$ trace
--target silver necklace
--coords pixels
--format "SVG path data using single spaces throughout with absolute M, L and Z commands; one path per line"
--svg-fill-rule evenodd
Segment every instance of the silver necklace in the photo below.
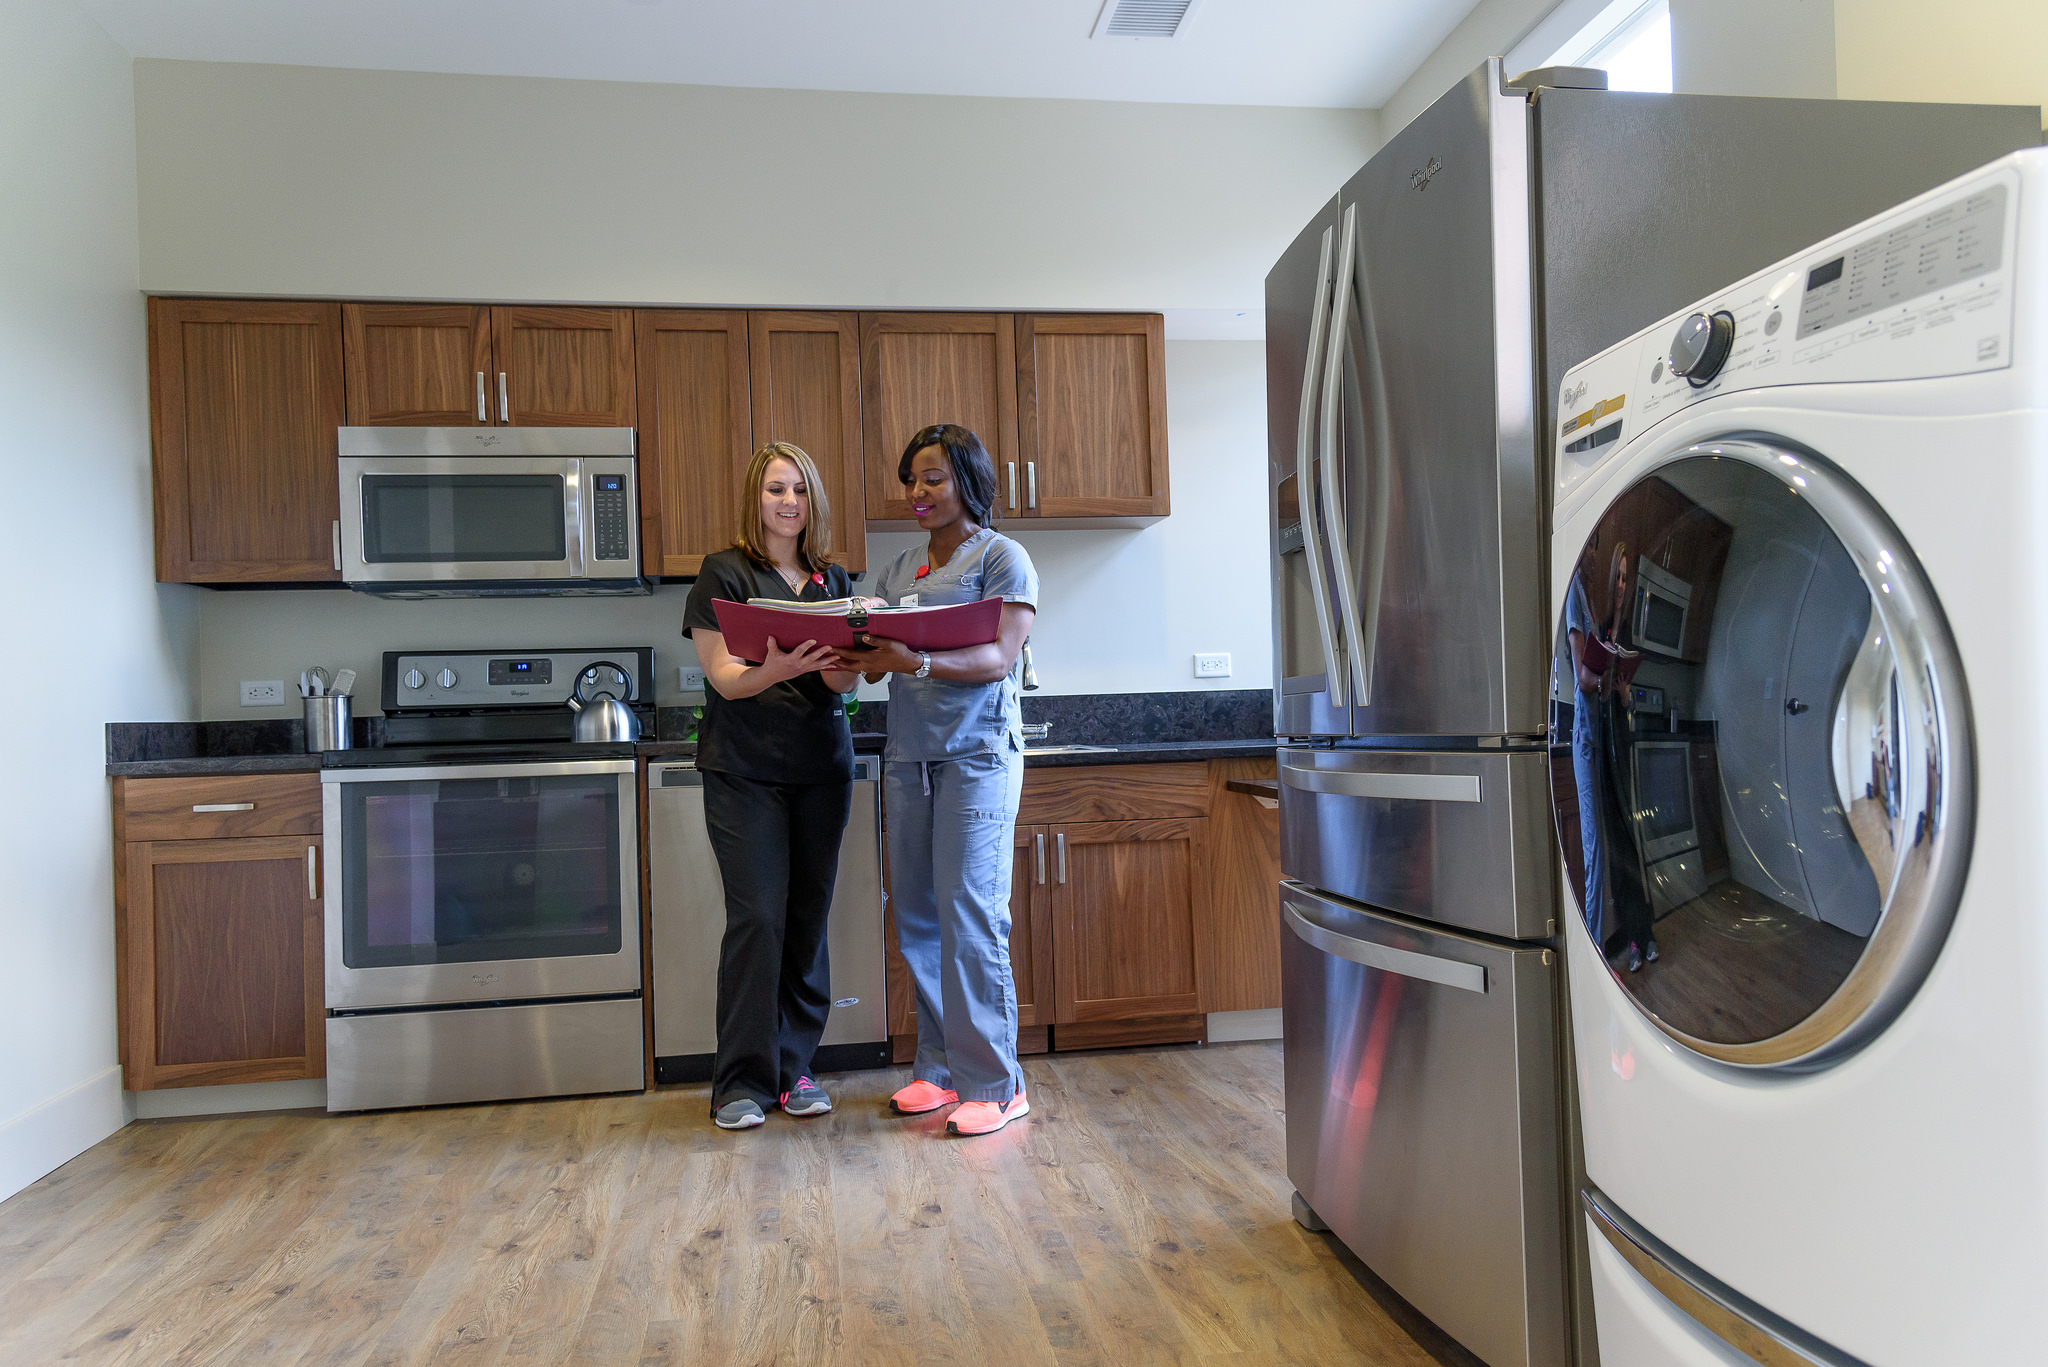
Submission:
M 804 577 L 800 571 L 792 571 L 776 563 L 775 568 L 792 593 L 800 595 Z

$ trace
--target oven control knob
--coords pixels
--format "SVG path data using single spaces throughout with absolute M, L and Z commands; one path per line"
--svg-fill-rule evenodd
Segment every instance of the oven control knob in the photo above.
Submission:
M 426 676 L 417 668 L 412 668 L 404 677 L 403 682 L 408 689 L 416 690 L 421 688 L 426 683 Z
M 1719 373 L 1731 350 L 1736 328 L 1734 316 L 1725 310 L 1712 313 L 1694 313 L 1682 323 L 1671 344 L 1668 363 L 1673 374 L 1683 376 L 1693 388 L 1705 387 Z
M 455 687 L 459 678 L 455 671 L 449 668 L 444 668 L 436 675 L 436 682 L 444 689 L 451 689 Z

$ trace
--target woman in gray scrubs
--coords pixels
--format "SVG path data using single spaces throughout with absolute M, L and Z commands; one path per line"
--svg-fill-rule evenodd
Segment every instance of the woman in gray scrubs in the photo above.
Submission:
M 1029 1110 L 1016 1053 L 1017 1009 L 1008 953 L 1013 830 L 1023 782 L 1019 655 L 1034 619 L 1040 586 L 1024 547 L 989 528 L 997 485 L 994 463 L 975 434 L 957 424 L 939 424 L 913 435 L 897 469 L 928 545 L 906 549 L 876 578 L 875 594 L 891 605 L 939 606 L 996 598 L 1004 600 L 998 639 L 988 645 L 926 654 L 884 638 L 863 638 L 864 649 L 840 655 L 837 668 L 862 671 L 870 682 L 890 678 L 884 791 L 892 900 L 899 945 L 916 987 L 918 1045 L 912 1082 L 891 1098 L 900 1114 L 924 1113 L 960 1103 L 946 1125 L 955 1135 L 992 1133 Z

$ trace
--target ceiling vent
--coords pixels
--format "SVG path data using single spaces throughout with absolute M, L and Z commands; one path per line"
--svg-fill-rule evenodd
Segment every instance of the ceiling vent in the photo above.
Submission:
M 1159 39 L 1176 37 L 1184 30 L 1191 13 L 1199 5 L 1199 0 L 1106 0 L 1091 36 L 1095 38 Z

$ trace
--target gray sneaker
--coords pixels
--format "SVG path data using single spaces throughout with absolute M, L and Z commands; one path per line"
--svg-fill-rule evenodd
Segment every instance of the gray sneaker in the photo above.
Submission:
M 822 1114 L 831 1111 L 832 1105 L 827 1092 L 807 1075 L 799 1077 L 791 1090 L 782 1094 L 780 1101 L 781 1109 L 788 1115 L 801 1117 Z
M 765 1121 L 765 1115 L 760 1105 L 753 1100 L 741 1098 L 729 1102 L 713 1111 L 714 1122 L 720 1129 L 737 1130 L 762 1125 Z

